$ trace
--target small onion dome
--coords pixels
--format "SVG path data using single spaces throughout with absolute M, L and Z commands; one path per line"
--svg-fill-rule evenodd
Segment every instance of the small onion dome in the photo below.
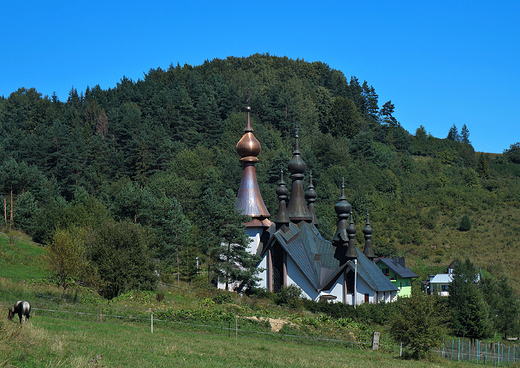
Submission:
M 276 190 L 276 193 L 278 197 L 279 201 L 286 200 L 287 200 L 288 196 L 288 190 L 285 184 L 283 177 L 283 170 L 281 170 L 280 176 L 280 180 L 278 184 L 278 186 Z
M 281 226 L 289 224 L 290 220 L 287 211 L 286 205 L 286 201 L 288 197 L 288 190 L 285 185 L 283 178 L 283 170 L 281 170 L 280 177 L 279 185 L 276 191 L 279 201 L 279 206 L 277 216 L 275 222 L 277 224 L 277 228 L 280 228 Z
M 342 188 L 341 195 L 338 202 L 334 207 L 337 214 L 338 218 L 342 217 L 344 218 L 348 217 L 348 215 L 352 210 L 352 208 L 350 204 L 347 200 L 345 196 L 344 187 L 344 179 L 342 179 Z
M 375 259 L 375 255 L 372 246 L 371 241 L 373 230 L 369 222 L 369 214 L 367 209 L 367 215 L 366 226 L 363 228 L 363 232 L 365 236 L 365 247 L 363 251 L 363 252 L 367 258 L 371 259 Z
M 350 216 L 350 224 L 348 225 L 346 230 L 348 235 L 348 246 L 346 254 L 346 257 L 351 259 L 353 258 L 357 258 L 357 253 L 355 243 L 355 235 L 357 231 L 356 227 L 355 227 L 353 218 L 353 214 L 351 211 Z
M 242 157 L 240 161 L 259 162 L 257 157 L 261 151 L 261 147 L 260 143 L 253 134 L 253 130 L 251 126 L 250 119 L 250 113 L 251 109 L 249 106 L 246 108 L 247 114 L 247 119 L 246 126 L 244 130 L 245 133 L 241 139 L 236 146 L 237 153 Z
M 301 159 L 299 148 L 299 144 L 298 127 L 296 127 L 295 140 L 295 149 L 293 152 L 293 156 L 290 162 L 289 161 L 288 169 L 291 174 L 294 174 L 290 176 L 293 177 L 296 173 L 298 178 L 303 178 L 303 174 L 306 170 L 306 165 L 302 158 Z
M 368 237 L 372 235 L 373 231 L 372 227 L 370 226 L 369 219 L 369 215 L 367 210 L 367 220 L 366 225 L 362 230 L 366 237 Z
M 351 213 L 350 211 L 350 222 L 346 229 L 348 234 L 349 239 L 353 239 L 354 238 L 357 231 L 357 229 L 354 224 L 353 215 L 352 211 Z
M 312 216 L 312 223 L 316 226 L 320 225 L 316 215 L 314 207 L 314 203 L 316 200 L 317 196 L 312 180 L 312 170 L 310 171 L 309 180 L 309 184 L 307 190 L 305 194 L 305 197 L 308 203 L 308 208 Z
M 312 178 L 312 171 L 310 171 L 309 180 L 309 184 L 306 192 L 305 195 L 306 198 L 309 203 L 313 203 L 316 201 L 317 195 L 315 189 L 313 185 Z

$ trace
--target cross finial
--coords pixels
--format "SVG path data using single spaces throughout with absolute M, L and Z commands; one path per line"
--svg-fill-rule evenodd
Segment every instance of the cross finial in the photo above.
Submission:
M 247 98 L 246 102 L 248 105 L 251 98 L 251 95 L 249 89 L 248 89 L 246 94 Z
M 295 131 L 296 137 L 298 137 L 299 127 L 297 123 L 295 126 Z

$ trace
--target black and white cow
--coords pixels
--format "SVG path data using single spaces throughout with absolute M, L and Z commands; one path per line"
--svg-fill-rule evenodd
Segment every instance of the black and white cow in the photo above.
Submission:
M 15 303 L 13 307 L 9 308 L 9 312 L 8 319 L 11 321 L 15 314 L 18 314 L 20 321 L 21 324 L 22 322 L 22 317 L 24 320 L 30 318 L 30 314 L 31 308 L 30 303 L 26 301 L 19 301 Z

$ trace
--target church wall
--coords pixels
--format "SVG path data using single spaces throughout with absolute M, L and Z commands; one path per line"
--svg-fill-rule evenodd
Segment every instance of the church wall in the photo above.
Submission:
M 252 254 L 257 254 L 257 250 L 260 243 L 260 240 L 263 229 L 262 227 L 247 227 L 246 229 L 246 233 L 249 238 L 252 241 L 248 244 L 247 251 Z
M 290 257 L 287 257 L 287 286 L 294 284 L 299 287 L 302 291 L 302 296 L 309 299 L 313 300 L 317 300 L 318 296 L 317 292 L 293 261 Z
M 267 257 L 267 253 L 266 253 L 258 266 L 260 268 L 264 270 L 258 274 L 261 280 L 257 283 L 257 284 L 259 288 L 263 288 L 268 289 L 268 274 Z
M 369 298 L 368 302 L 371 303 L 375 303 L 376 301 L 376 293 L 358 274 L 357 281 L 357 290 L 355 302 L 357 306 L 358 305 L 365 303 L 365 294 L 368 294 L 368 298 Z M 354 300 L 352 300 L 351 303 L 354 304 Z
M 328 290 L 324 290 L 319 294 L 322 295 L 326 294 L 336 296 L 336 298 L 333 302 L 340 302 L 345 303 L 345 300 L 343 300 L 344 296 L 344 275 L 341 275 L 338 279 L 333 285 L 331 289 Z

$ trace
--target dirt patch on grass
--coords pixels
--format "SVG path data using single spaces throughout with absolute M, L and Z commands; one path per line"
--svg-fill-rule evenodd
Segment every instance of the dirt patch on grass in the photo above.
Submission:
M 270 317 L 263 318 L 251 317 L 247 317 L 245 318 L 260 321 L 268 321 L 271 327 L 271 331 L 274 332 L 279 332 L 283 327 L 286 324 L 293 326 L 297 326 L 297 325 L 285 319 L 277 318 L 279 319 L 269 318 Z

